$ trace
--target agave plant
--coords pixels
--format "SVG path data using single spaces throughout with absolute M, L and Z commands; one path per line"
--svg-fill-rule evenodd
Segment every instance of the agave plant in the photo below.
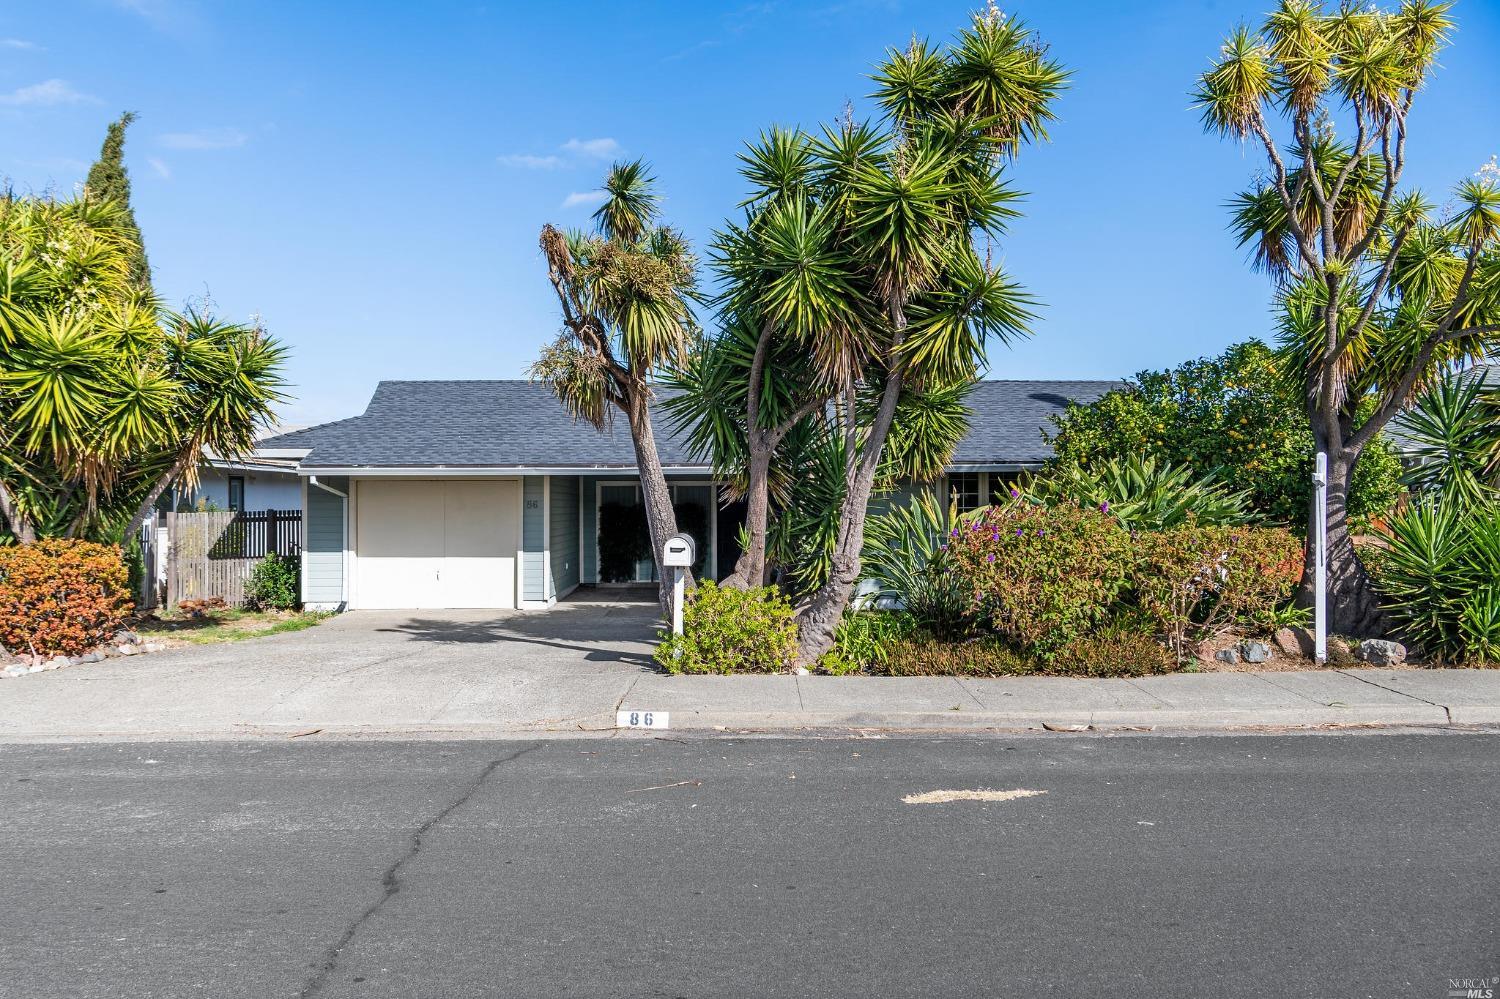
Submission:
M 905 503 L 898 503 L 871 517 L 867 525 L 862 561 L 863 579 L 875 582 L 883 595 L 898 601 L 909 614 L 939 637 L 950 637 L 963 630 L 968 602 L 959 577 L 945 569 L 945 539 L 952 525 L 961 520 L 955 505 L 943 506 L 932 491 L 920 490 Z
M 1500 662 L 1500 502 L 1476 507 L 1430 500 L 1417 503 L 1392 521 L 1392 543 L 1383 559 L 1380 583 L 1388 611 L 1399 624 L 1406 636 L 1432 655 L 1453 660 Z
M 1441 498 L 1445 504 L 1476 505 L 1495 497 L 1495 481 L 1488 467 L 1491 449 L 1500 443 L 1500 424 L 1484 405 L 1485 391 L 1481 379 L 1472 375 L 1455 375 L 1434 384 L 1418 398 L 1416 406 L 1398 420 L 1398 430 L 1406 439 L 1415 462 L 1402 479 L 1415 492 Z
M 1191 518 L 1201 524 L 1218 526 L 1248 523 L 1251 519 L 1247 492 L 1232 490 L 1211 474 L 1195 478 L 1189 469 L 1147 457 L 1112 459 L 1088 469 L 1073 465 L 1063 465 L 1031 480 L 1027 491 L 1031 497 L 1046 504 L 1068 499 L 1084 506 L 1104 508 L 1128 530 L 1162 530 L 1179 526 Z

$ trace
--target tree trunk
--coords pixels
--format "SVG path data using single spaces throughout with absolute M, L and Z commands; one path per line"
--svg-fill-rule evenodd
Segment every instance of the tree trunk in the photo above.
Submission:
M 121 540 L 121 545 L 128 545 L 130 541 L 140 530 L 160 497 L 173 482 L 180 477 L 192 456 L 183 456 L 165 473 L 150 490 L 132 518 Z
M 664 620 L 670 621 L 672 616 L 672 579 L 661 563 L 664 542 L 678 531 L 670 490 L 666 481 L 655 443 L 647 396 L 648 389 L 638 385 L 628 396 L 626 409 L 632 432 L 652 549 L 652 558 L 657 572 L 659 602 Z M 696 544 L 708 544 L 708 539 L 695 539 Z
M 733 574 L 724 581 L 724 585 L 746 588 L 765 585 L 769 492 L 769 471 L 775 446 L 769 434 L 760 431 L 752 433 L 749 442 L 749 459 L 745 525 L 749 544 L 738 560 Z
M 832 647 L 835 630 L 847 607 L 859 577 L 868 506 L 884 445 L 894 418 L 903 378 L 894 372 L 887 375 L 880 405 L 840 507 L 838 532 L 829 577 L 800 612 L 798 665 L 810 666 Z
M 0 482 L 0 516 L 4 517 L 7 527 L 17 544 L 30 544 L 36 541 L 35 529 L 30 520 L 18 509 L 11 492 Z
M 1373 581 L 1362 564 L 1355 549 L 1348 520 L 1347 501 L 1354 468 L 1360 452 L 1347 450 L 1328 454 L 1327 516 L 1327 600 L 1329 633 L 1346 635 L 1357 638 L 1381 637 L 1387 632 L 1387 624 Z M 1304 557 L 1304 574 L 1298 597 L 1299 605 L 1313 606 L 1316 579 L 1315 512 L 1310 509 Z

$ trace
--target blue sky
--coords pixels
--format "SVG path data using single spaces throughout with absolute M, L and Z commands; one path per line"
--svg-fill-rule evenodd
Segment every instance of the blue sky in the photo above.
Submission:
M 196 2 L 192 0 L 10 0 L 0 10 L 0 174 L 19 190 L 71 190 L 95 155 L 107 121 L 124 108 L 140 113 L 126 153 L 158 290 L 173 304 L 206 295 L 227 318 L 257 316 L 292 348 L 290 422 L 330 420 L 360 412 L 379 378 L 519 377 L 558 324 L 535 237 L 543 222 L 582 226 L 611 157 L 645 156 L 660 179 L 667 217 L 701 246 L 742 195 L 734 154 L 770 123 L 812 125 L 837 116 L 847 99 L 863 109 L 870 64 L 913 34 L 948 38 L 976 2 L 656 2 L 622 3 Z M 1004 6 L 1036 27 L 1075 75 L 1049 144 L 1026 150 L 1010 176 L 1029 199 L 1004 248 L 1006 266 L 1046 305 L 1032 341 L 992 352 L 990 377 L 1116 377 L 1206 354 L 1267 329 L 1269 290 L 1226 235 L 1223 203 L 1259 166 L 1251 152 L 1202 134 L 1186 93 L 1225 33 L 1239 20 L 1255 20 L 1269 2 L 1022 0 Z M 1500 2 L 1460 0 L 1459 33 L 1413 117 L 1408 179 L 1441 202 L 1450 185 L 1500 151 L 1500 105 L 1493 68 L 1500 51 Z

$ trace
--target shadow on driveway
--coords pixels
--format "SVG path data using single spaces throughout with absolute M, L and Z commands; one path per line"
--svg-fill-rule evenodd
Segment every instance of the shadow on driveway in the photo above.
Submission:
M 460 612 L 445 612 L 443 616 L 414 616 L 373 628 L 378 633 L 405 636 L 411 641 L 444 645 L 500 646 L 522 644 L 582 654 L 582 660 L 595 663 L 623 662 L 653 672 L 656 668 L 649 651 L 656 640 L 659 628 L 655 604 L 576 603 L 564 603 L 545 611 L 521 611 L 473 612 L 474 618 Z

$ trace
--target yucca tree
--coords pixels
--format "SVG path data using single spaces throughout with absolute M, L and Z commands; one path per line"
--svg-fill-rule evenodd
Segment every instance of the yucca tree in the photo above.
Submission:
M 659 599 L 664 616 L 671 616 L 669 574 L 660 570 L 664 541 L 677 532 L 676 518 L 655 441 L 651 417 L 654 378 L 662 368 L 682 364 L 696 330 L 690 303 L 695 295 L 695 261 L 680 233 L 660 223 L 654 180 L 642 160 L 615 164 L 605 179 L 607 199 L 593 215 L 596 232 L 566 234 L 549 224 L 542 228 L 540 243 L 563 317 L 563 331 L 531 368 L 532 377 L 545 382 L 573 416 L 602 430 L 611 424 L 616 409 L 627 417 L 635 450 L 653 554 L 658 569 Z
M 163 491 L 177 481 L 191 485 L 208 454 L 232 458 L 250 450 L 259 431 L 270 425 L 280 396 L 283 348 L 257 328 L 222 323 L 194 314 L 170 315 L 139 289 L 134 272 L 133 228 L 116 201 L 0 197 L 0 515 L 12 540 L 21 543 L 59 536 L 118 542 L 131 538 Z
M 809 419 L 819 425 L 812 437 L 836 435 L 840 469 L 818 583 L 799 606 L 801 660 L 810 663 L 827 650 L 858 578 L 868 502 L 888 464 L 887 449 L 902 401 L 971 381 L 984 369 L 988 344 L 1025 335 L 1031 317 L 1028 297 L 990 259 L 989 246 L 1015 212 L 1016 193 L 1001 180 L 1002 168 L 1023 144 L 1042 137 L 1066 75 L 1029 29 L 992 9 L 978 15 L 946 48 L 918 41 L 890 53 L 874 74 L 884 119 L 878 126 L 846 118 L 813 134 L 792 130 L 771 130 L 744 154 L 742 172 L 751 186 L 743 221 L 728 225 L 715 241 L 715 263 L 724 279 L 725 348 L 745 390 L 725 398 L 744 405 L 716 423 L 711 435 L 724 441 L 739 436 L 737 467 L 746 492 L 748 548 L 735 573 L 744 583 L 760 583 L 766 564 L 768 508 L 777 479 L 797 480 L 790 468 L 776 469 L 778 450 Z
M 1303 400 L 1317 449 L 1329 453 L 1328 556 L 1331 625 L 1336 631 L 1363 636 L 1383 629 L 1376 594 L 1353 546 L 1346 511 L 1351 475 L 1364 450 L 1417 393 L 1464 358 L 1477 359 L 1495 351 L 1500 330 L 1500 188 L 1492 176 L 1478 175 L 1457 185 L 1450 211 L 1437 212 L 1416 192 L 1402 191 L 1410 112 L 1453 27 L 1449 2 L 1405 0 L 1393 10 L 1350 2 L 1331 9 L 1314 0 L 1283 0 L 1258 29 L 1240 28 L 1231 34 L 1194 93 L 1206 130 L 1252 143 L 1265 158 L 1267 176 L 1233 202 L 1235 233 L 1277 284 L 1281 313 L 1281 366 Z M 1311 598 L 1313 547 L 1310 529 L 1303 599 Z M 1352 139 L 1337 139 L 1340 123 L 1352 132 Z

